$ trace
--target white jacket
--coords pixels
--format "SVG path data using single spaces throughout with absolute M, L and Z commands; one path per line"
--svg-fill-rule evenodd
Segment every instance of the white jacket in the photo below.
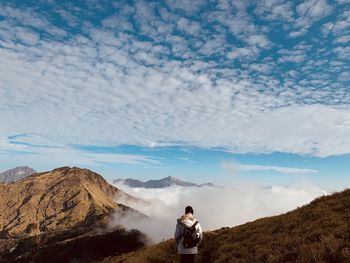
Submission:
M 190 214 L 186 214 L 182 215 L 178 220 L 177 218 L 177 223 L 175 232 L 174 237 L 176 241 L 177 245 L 178 254 L 197 254 L 198 252 L 198 246 L 196 246 L 192 248 L 186 248 L 183 246 L 182 239 L 184 231 L 184 227 L 190 227 L 197 221 L 193 215 L 189 213 Z M 196 232 L 199 233 L 200 242 L 202 241 L 203 237 L 202 229 L 200 225 L 200 223 L 199 223 L 194 227 L 196 228 Z

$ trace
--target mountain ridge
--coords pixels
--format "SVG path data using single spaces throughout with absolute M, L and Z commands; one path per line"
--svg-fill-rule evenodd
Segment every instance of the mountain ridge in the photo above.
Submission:
M 173 186 L 194 187 L 198 187 L 209 186 L 214 187 L 213 183 L 208 183 L 198 184 L 190 182 L 183 181 L 176 177 L 172 176 L 168 176 L 160 179 L 153 179 L 145 181 L 143 181 L 136 179 L 131 178 L 123 179 L 119 179 L 113 180 L 113 184 L 121 184 L 119 183 L 135 188 L 164 188 Z

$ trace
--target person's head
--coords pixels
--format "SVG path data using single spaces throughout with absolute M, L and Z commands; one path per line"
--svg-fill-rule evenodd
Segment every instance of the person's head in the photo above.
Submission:
M 191 213 L 193 216 L 194 213 L 193 208 L 191 206 L 187 206 L 185 209 L 185 214 L 187 214 Z

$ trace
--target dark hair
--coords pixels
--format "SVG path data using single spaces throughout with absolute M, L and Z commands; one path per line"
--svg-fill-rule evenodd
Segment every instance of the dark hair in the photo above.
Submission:
M 185 209 L 185 214 L 192 213 L 190 214 L 194 214 L 193 208 L 191 206 L 187 206 Z

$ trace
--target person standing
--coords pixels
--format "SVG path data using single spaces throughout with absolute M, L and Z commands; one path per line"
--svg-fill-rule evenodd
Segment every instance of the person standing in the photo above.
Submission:
M 194 212 L 192 206 L 187 206 L 185 209 L 185 214 L 178 218 L 177 221 L 174 237 L 177 244 L 177 250 L 180 257 L 180 263 L 195 263 L 195 258 L 198 253 L 198 244 L 203 240 L 203 235 L 201 226 L 197 220 L 194 216 Z

